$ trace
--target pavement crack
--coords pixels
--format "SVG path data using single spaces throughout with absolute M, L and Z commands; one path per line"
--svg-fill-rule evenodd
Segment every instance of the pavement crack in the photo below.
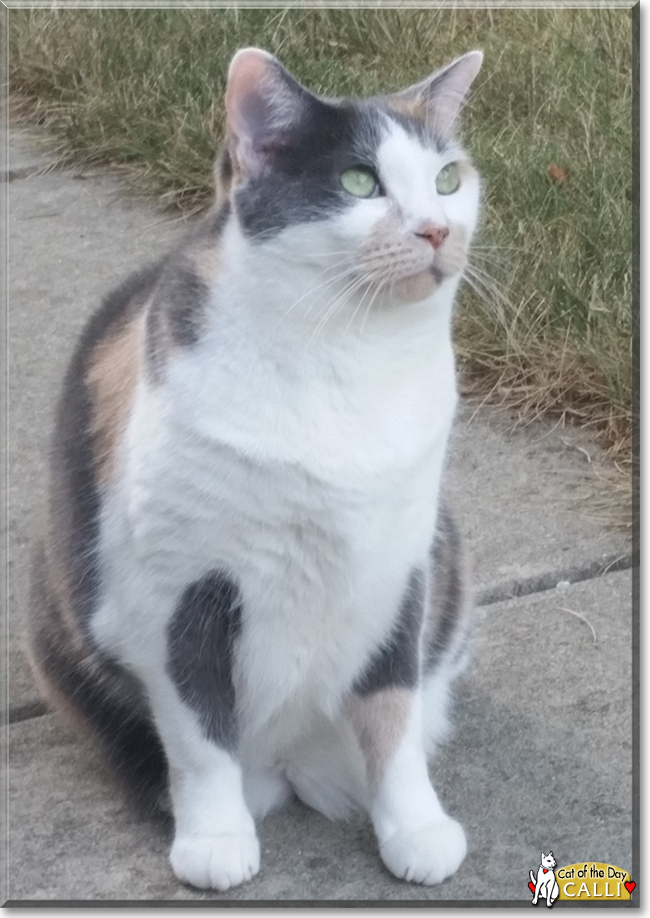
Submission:
M 9 708 L 8 712 L 2 716 L 2 724 L 13 724 L 37 718 L 50 713 L 50 709 L 42 701 L 35 701 Z
M 43 166 L 28 166 L 26 167 L 19 167 L 19 168 L 3 170 L 0 174 L 0 182 L 10 182 L 26 178 L 43 171 Z
M 546 572 L 525 578 L 509 580 L 478 592 L 476 599 L 476 606 L 483 606 L 554 589 L 562 580 L 571 584 L 593 579 L 606 574 L 631 569 L 637 561 L 632 553 L 623 555 L 611 555 L 583 565 L 570 568 Z
M 631 569 L 640 563 L 637 554 L 630 553 L 623 555 L 610 555 L 580 566 L 546 572 L 529 577 L 508 580 L 478 592 L 475 605 L 480 607 L 556 589 L 559 583 L 564 582 L 571 584 L 589 580 L 612 573 Z M 2 724 L 14 724 L 41 717 L 51 712 L 48 706 L 40 701 L 34 701 L 10 707 L 6 714 L 1 717 Z

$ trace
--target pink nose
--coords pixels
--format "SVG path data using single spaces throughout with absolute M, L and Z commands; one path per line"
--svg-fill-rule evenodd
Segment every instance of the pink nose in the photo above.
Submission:
M 440 226 L 432 224 L 427 224 L 422 230 L 422 231 L 416 234 L 422 238 L 427 240 L 436 251 L 442 244 L 449 234 L 449 229 L 445 226 Z

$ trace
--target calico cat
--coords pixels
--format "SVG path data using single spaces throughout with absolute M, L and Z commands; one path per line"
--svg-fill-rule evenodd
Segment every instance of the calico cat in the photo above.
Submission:
M 332 818 L 363 810 L 372 819 L 383 861 L 396 876 L 433 885 L 456 871 L 467 851 L 463 829 L 443 811 L 428 778 L 426 756 L 444 730 L 448 688 L 465 659 L 469 620 L 458 533 L 439 497 L 440 477 L 457 395 L 450 331 L 453 302 L 479 212 L 479 178 L 455 136 L 459 111 L 483 59 L 475 50 L 406 91 L 364 101 L 321 98 L 304 89 L 274 57 L 258 49 L 244 49 L 231 62 L 226 97 L 227 141 L 217 167 L 217 204 L 179 249 L 113 291 L 87 326 L 69 367 L 56 422 L 46 531 L 36 550 L 29 630 L 31 663 L 46 697 L 92 729 L 114 769 L 141 799 L 158 800 L 168 787 L 175 827 L 170 859 L 177 878 L 200 888 L 226 889 L 254 877 L 261 862 L 254 821 L 296 796 Z

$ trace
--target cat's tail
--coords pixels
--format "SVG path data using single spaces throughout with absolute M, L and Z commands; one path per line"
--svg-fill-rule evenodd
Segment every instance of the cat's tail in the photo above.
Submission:
M 93 650 L 74 619 L 64 607 L 65 601 L 52 587 L 43 545 L 38 544 L 33 556 L 27 637 L 27 656 L 37 685 L 44 700 L 74 725 L 97 740 L 111 770 L 141 810 L 151 813 L 165 810 L 167 782 L 167 763 L 161 743 L 149 717 L 147 707 L 139 686 L 125 671 Z
M 530 880 L 535 886 L 536 884 L 536 878 L 534 875 L 532 870 L 529 871 Z

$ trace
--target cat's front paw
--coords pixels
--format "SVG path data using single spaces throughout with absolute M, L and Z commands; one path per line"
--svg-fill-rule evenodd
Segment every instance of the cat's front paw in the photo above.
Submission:
M 258 839 L 253 831 L 239 834 L 227 834 L 212 836 L 181 836 L 176 838 L 172 846 L 170 857 L 171 864 L 175 874 L 179 880 L 201 889 L 215 889 L 223 891 L 249 880 L 260 870 L 260 851 Z
M 440 882 L 457 870 L 465 856 L 467 847 L 464 831 L 457 821 L 450 819 L 446 819 L 415 831 L 401 831 L 396 833 L 380 845 L 381 858 L 390 871 L 399 878 L 428 885 L 433 885 Z

